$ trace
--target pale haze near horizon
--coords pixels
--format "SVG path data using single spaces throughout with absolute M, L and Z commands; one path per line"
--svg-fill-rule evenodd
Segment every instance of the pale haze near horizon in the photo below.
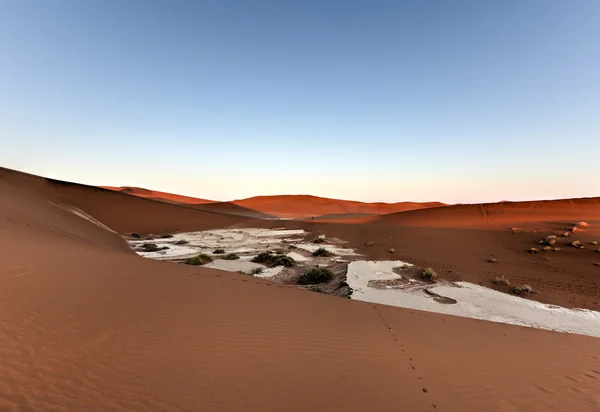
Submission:
M 438 201 L 453 203 L 599 196 L 600 100 L 600 1 L 454 1 L 207 2 L 105 1 L 3 1 L 0 8 L 0 165 L 49 177 L 95 185 L 135 186 L 215 200 L 229 200 L 269 194 L 305 194 L 365 201 Z

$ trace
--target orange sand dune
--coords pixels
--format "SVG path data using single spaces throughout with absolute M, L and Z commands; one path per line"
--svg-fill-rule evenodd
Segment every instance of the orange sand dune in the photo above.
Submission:
M 314 217 L 326 215 L 369 214 L 384 214 L 431 207 L 443 206 L 443 204 L 438 202 L 419 203 L 415 202 L 385 203 L 366 203 L 354 201 L 332 199 L 306 195 L 283 195 L 281 196 L 259 196 L 246 199 L 232 201 L 236 204 L 254 210 L 284 218 L 299 218 Z
M 156 200 L 193 205 L 204 205 L 206 210 L 223 211 L 227 213 L 239 214 L 240 210 L 235 210 L 235 206 L 243 208 L 244 213 L 254 217 L 265 218 L 296 218 L 319 217 L 324 216 L 328 219 L 344 218 L 344 215 L 352 215 L 361 214 L 378 215 L 434 207 L 445 206 L 439 202 L 410 202 L 388 203 L 379 202 L 373 203 L 324 198 L 315 196 L 301 195 L 261 196 L 227 202 L 219 202 L 172 194 L 139 188 L 125 187 L 114 188 L 106 186 L 105 188 L 141 197 L 150 198 Z
M 130 252 L 121 237 L 109 229 L 161 232 L 166 226 L 213 227 L 217 217 L 221 224 L 253 225 L 272 221 L 243 219 L 147 200 L 86 186 L 60 183 L 0 169 L 0 224 L 2 259 L 0 272 L 0 410 L 15 411 L 300 411 L 313 410 L 339 412 L 438 411 L 598 411 L 600 407 L 600 358 L 597 339 L 375 305 L 308 292 L 243 275 L 144 259 Z M 384 236 L 385 225 L 368 227 L 364 233 L 359 225 L 320 225 L 339 232 L 355 227 L 353 242 L 380 229 L 382 237 L 399 235 L 398 228 Z
M 154 190 L 132 187 L 122 187 L 100 186 L 103 188 L 137 196 L 168 202 L 188 204 L 206 204 L 215 203 L 215 201 L 168 193 Z

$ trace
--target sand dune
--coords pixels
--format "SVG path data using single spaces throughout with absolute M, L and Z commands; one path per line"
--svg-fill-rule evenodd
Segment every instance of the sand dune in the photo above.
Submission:
M 142 188 L 132 187 L 122 187 L 100 186 L 103 188 L 123 193 L 165 202 L 187 204 L 206 204 L 215 203 L 215 201 L 180 195 Z
M 0 173 L 0 225 L 2 256 L 0 276 L 0 410 L 17 411 L 241 411 L 479 411 L 600 411 L 600 363 L 597 339 L 388 307 L 307 292 L 242 275 L 144 259 L 132 254 L 116 231 L 158 232 L 232 226 L 274 225 L 272 221 L 243 218 L 174 205 L 80 185 L 59 183 L 2 169 Z M 399 253 L 410 253 L 411 241 L 420 245 L 413 250 L 432 260 L 450 259 L 454 245 L 478 240 L 502 250 L 489 228 L 436 229 L 414 226 L 392 216 L 367 225 L 288 222 L 286 226 L 346 233 L 355 244 L 377 236 L 368 253 L 374 256 L 393 243 Z M 444 232 L 447 243 L 434 243 Z M 464 251 L 457 262 L 467 265 Z M 474 255 L 486 248 L 475 246 Z
M 439 202 L 410 202 L 388 203 L 379 202 L 373 203 L 324 198 L 315 196 L 299 195 L 260 196 L 226 202 L 218 202 L 138 188 L 126 187 L 103 187 L 136 196 L 174 203 L 193 205 L 202 205 L 201 209 L 246 215 L 259 218 L 304 218 L 337 219 L 355 215 L 378 215 L 434 207 L 445 206 Z

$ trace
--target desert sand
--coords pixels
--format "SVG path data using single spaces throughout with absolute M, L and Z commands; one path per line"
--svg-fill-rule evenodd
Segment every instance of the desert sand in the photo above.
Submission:
M 434 411 L 600 411 L 600 356 L 598 339 L 355 301 L 310 292 L 245 275 L 142 258 L 130 249 L 121 234 L 157 234 L 242 227 L 299 229 L 339 237 L 370 259 L 390 259 L 389 248 L 394 248 L 393 258 L 435 268 L 443 278 L 489 284 L 495 275 L 505 274 L 513 282 L 529 282 L 540 292 L 527 298 L 572 307 L 598 309 L 600 257 L 589 244 L 600 235 L 600 199 L 439 207 L 336 222 L 262 220 L 236 214 L 163 202 L 100 188 L 55 181 L 0 168 L 0 224 L 2 255 L 0 282 L 0 410 L 17 411 L 147 410 L 158 411 Z M 591 226 L 558 241 L 560 252 L 528 253 L 542 239 L 584 220 Z M 574 238 L 589 246 L 583 250 L 567 246 Z M 498 263 L 486 262 L 494 256 Z

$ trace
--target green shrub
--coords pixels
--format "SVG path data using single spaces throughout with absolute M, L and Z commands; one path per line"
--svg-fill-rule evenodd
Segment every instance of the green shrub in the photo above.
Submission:
M 320 268 L 316 267 L 318 268 L 313 268 L 309 269 L 302 274 L 298 279 L 298 283 L 302 285 L 307 285 L 324 283 L 330 281 L 333 277 L 333 273 L 329 270 L 324 268 Z
M 241 258 L 236 254 L 234 253 L 230 253 L 221 257 L 220 258 L 224 260 L 237 260 Z
M 251 262 L 258 263 L 270 263 L 273 258 L 273 256 L 271 252 L 263 252 L 251 259 Z
M 203 265 L 209 263 L 213 261 L 212 257 L 206 254 L 202 253 L 200 254 L 187 260 L 185 263 L 189 265 Z
M 171 234 L 164 234 L 160 236 L 161 239 L 165 239 L 172 238 L 175 236 Z
M 426 269 L 422 272 L 421 277 L 427 280 L 433 280 L 438 277 L 436 273 L 431 267 Z
M 323 248 L 320 248 L 311 254 L 315 257 L 326 257 L 331 256 L 331 254 L 327 249 Z
M 184 245 L 189 244 L 189 241 L 185 240 L 181 239 L 183 240 L 180 240 L 176 242 L 175 241 L 175 245 Z
M 220 248 L 213 250 L 213 254 L 224 254 L 225 252 L 225 250 L 221 248 Z
M 142 243 L 142 248 L 147 252 L 151 252 L 160 250 L 160 249 L 157 244 L 153 243 L 144 243 L 143 245 Z
M 260 268 L 256 268 L 251 271 L 251 274 L 254 275 L 261 274 L 263 272 L 263 268 L 259 267 Z
M 292 267 L 295 263 L 294 259 L 288 256 L 284 255 L 275 255 L 277 256 L 273 256 L 273 258 L 271 262 L 270 262 L 273 267 L 277 266 Z
M 264 252 L 252 258 L 251 262 L 265 264 L 269 265 L 273 267 L 278 266 L 292 267 L 295 263 L 294 259 L 286 255 L 282 254 L 277 254 L 275 255 L 270 252 Z
M 326 239 L 321 237 L 319 237 L 315 239 L 314 238 L 313 243 L 318 244 L 325 243 L 326 241 Z

